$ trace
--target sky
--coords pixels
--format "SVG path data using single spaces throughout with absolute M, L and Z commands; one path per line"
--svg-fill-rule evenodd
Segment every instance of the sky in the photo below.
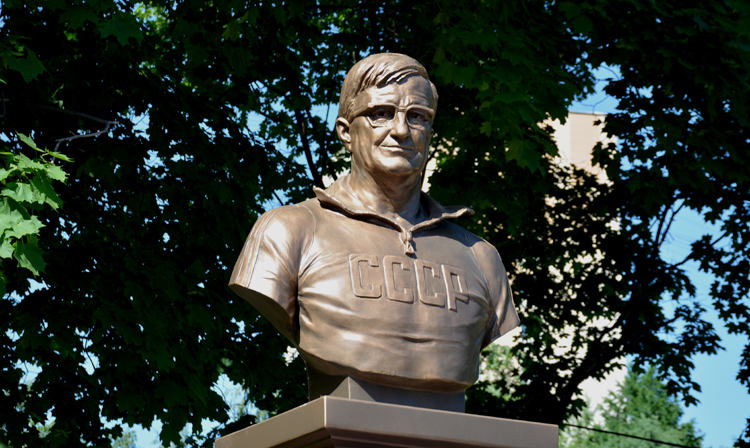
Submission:
M 697 298 L 708 311 L 705 318 L 713 324 L 725 350 L 713 355 L 701 355 L 694 358 L 693 380 L 701 385 L 702 391 L 695 395 L 700 404 L 685 408 L 684 421 L 695 419 L 698 428 L 705 434 L 703 446 L 714 448 L 730 448 L 745 428 L 746 421 L 750 416 L 750 393 L 736 378 L 743 348 L 748 339 L 729 334 L 714 310 L 708 294 L 713 277 L 700 271 L 696 262 L 691 262 L 684 265 L 687 274 L 697 288 Z M 669 261 L 681 261 L 689 252 L 691 243 L 704 234 L 718 235 L 719 228 L 705 222 L 698 213 L 688 210 L 679 213 L 662 250 L 663 257 Z M 605 94 L 599 89 L 597 93 L 582 101 L 574 103 L 569 110 L 573 112 L 600 113 L 614 113 L 617 108 L 617 101 Z M 594 402 L 598 400 L 625 375 L 622 371 L 601 384 L 591 381 L 586 383 L 586 393 Z M 601 80 L 619 75 L 616 69 L 601 69 L 595 73 Z M 604 84 L 600 81 L 598 88 Z

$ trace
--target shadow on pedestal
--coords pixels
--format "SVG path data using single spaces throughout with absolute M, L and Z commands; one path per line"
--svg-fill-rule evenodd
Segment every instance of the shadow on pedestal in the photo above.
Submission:
M 463 391 L 452 393 L 441 393 L 398 388 L 377 384 L 347 376 L 333 376 L 322 373 L 314 369 L 308 368 L 309 397 L 311 401 L 322 396 L 329 396 L 374 402 L 456 412 L 465 412 L 465 395 Z

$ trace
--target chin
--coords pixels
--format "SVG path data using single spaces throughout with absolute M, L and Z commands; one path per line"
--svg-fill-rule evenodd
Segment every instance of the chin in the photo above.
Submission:
M 400 160 L 394 160 L 382 161 L 379 165 L 380 171 L 391 175 L 406 176 L 421 173 L 422 167 L 421 165 L 415 165 L 409 161 L 403 158 Z

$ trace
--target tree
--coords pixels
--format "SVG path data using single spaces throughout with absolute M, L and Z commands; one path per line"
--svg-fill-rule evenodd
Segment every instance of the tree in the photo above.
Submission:
M 125 430 L 121 436 L 112 442 L 112 448 L 137 448 L 136 441 L 136 436 L 134 431 L 130 430 Z
M 71 161 L 67 157 L 53 151 L 39 149 L 33 141 L 27 136 L 19 133 L 18 138 L 23 142 L 26 150 L 35 152 L 33 159 L 22 153 L 2 152 L 3 159 L 0 171 L 0 181 L 2 185 L 0 205 L 0 257 L 8 260 L 3 264 L 8 265 L 15 261 L 19 269 L 14 269 L 17 281 L 28 282 L 29 274 L 35 277 L 46 269 L 43 254 L 38 245 L 38 234 L 43 225 L 34 213 L 47 206 L 56 211 L 63 203 L 52 187 L 53 181 L 65 181 L 67 174 L 52 161 L 56 158 L 65 161 Z M 0 295 L 6 295 L 6 285 L 8 280 L 4 272 L 0 270 Z
M 694 447 L 700 447 L 703 436 L 698 434 L 695 421 L 680 423 L 683 413 L 679 404 L 669 397 L 665 386 L 656 376 L 656 368 L 652 366 L 640 373 L 630 369 L 623 383 L 619 385 L 618 390 L 610 392 L 603 404 L 596 409 L 601 413 L 603 424 L 592 425 L 590 412 L 579 426 L 592 426 L 596 429 L 648 439 Z M 567 441 L 566 446 L 585 448 L 601 447 L 606 448 L 642 448 L 660 446 L 652 442 L 600 432 L 581 430 L 576 432 Z
M 628 0 L 461 2 L 298 0 L 286 2 L 192 1 L 5 1 L 0 16 L 0 76 L 4 81 L 2 134 L 14 154 L 23 151 L 14 131 L 29 135 L 42 147 L 75 133 L 96 133 L 117 120 L 107 135 L 62 143 L 59 152 L 73 156 L 68 183 L 57 191 L 67 204 L 58 212 L 40 211 L 39 245 L 47 255 L 42 287 L 29 291 L 22 279 L 9 277 L 6 296 L 0 304 L 2 374 L 0 404 L 5 419 L 0 438 L 13 446 L 107 444 L 122 434 L 120 425 L 104 426 L 103 420 L 148 426 L 157 418 L 163 422 L 162 443 L 178 442 L 187 422 L 198 432 L 202 418 L 226 423 L 227 403 L 212 387 L 223 373 L 247 391 L 247 400 L 272 415 L 305 402 L 303 361 L 283 362 L 287 344 L 249 305 L 234 297 L 225 285 L 241 244 L 258 215 L 269 207 L 310 197 L 310 188 L 342 173 L 348 161 L 321 111 L 333 107 L 346 69 L 367 53 L 401 51 L 425 63 L 441 94 L 433 144 L 438 165 L 430 193 L 443 203 L 469 203 L 477 212 L 475 220 L 460 223 L 497 246 L 510 272 L 524 327 L 514 353 L 518 360 L 518 382 L 494 385 L 497 395 L 475 393 L 468 404 L 475 412 L 559 423 L 584 408 L 577 396 L 582 380 L 607 374 L 624 354 L 657 367 L 669 390 L 692 403 L 691 354 L 716 352 L 720 344 L 681 266 L 663 261 L 659 249 L 678 210 L 689 207 L 722 224 L 723 239 L 698 238 L 689 257 L 718 278 L 711 297 L 732 332 L 748 334 L 748 202 L 747 108 L 750 66 L 747 4 L 741 0 L 722 2 Z M 622 112 L 607 117 L 605 128 L 621 142 L 620 147 L 597 147 L 593 159 L 607 169 L 609 185 L 552 162 L 557 151 L 542 120 L 565 118 L 569 104 L 594 88 L 593 69 L 603 64 L 618 66 L 622 77 L 607 81 L 607 93 L 619 99 Z M 24 362 L 41 369 L 30 390 L 19 384 Z M 56 423 L 41 443 L 35 427 L 50 412 Z M 740 362 L 740 379 L 750 386 L 750 347 Z M 676 313 L 667 315 L 661 305 L 666 300 L 679 300 Z M 505 387 L 514 387 L 513 400 L 491 399 L 508 395 Z M 566 331 L 572 344 L 561 347 Z

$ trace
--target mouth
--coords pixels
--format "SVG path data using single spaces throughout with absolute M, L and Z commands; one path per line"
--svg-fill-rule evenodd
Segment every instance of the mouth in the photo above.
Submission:
M 381 145 L 381 148 L 392 152 L 408 152 L 412 153 L 415 152 L 414 148 L 410 147 L 396 146 Z

